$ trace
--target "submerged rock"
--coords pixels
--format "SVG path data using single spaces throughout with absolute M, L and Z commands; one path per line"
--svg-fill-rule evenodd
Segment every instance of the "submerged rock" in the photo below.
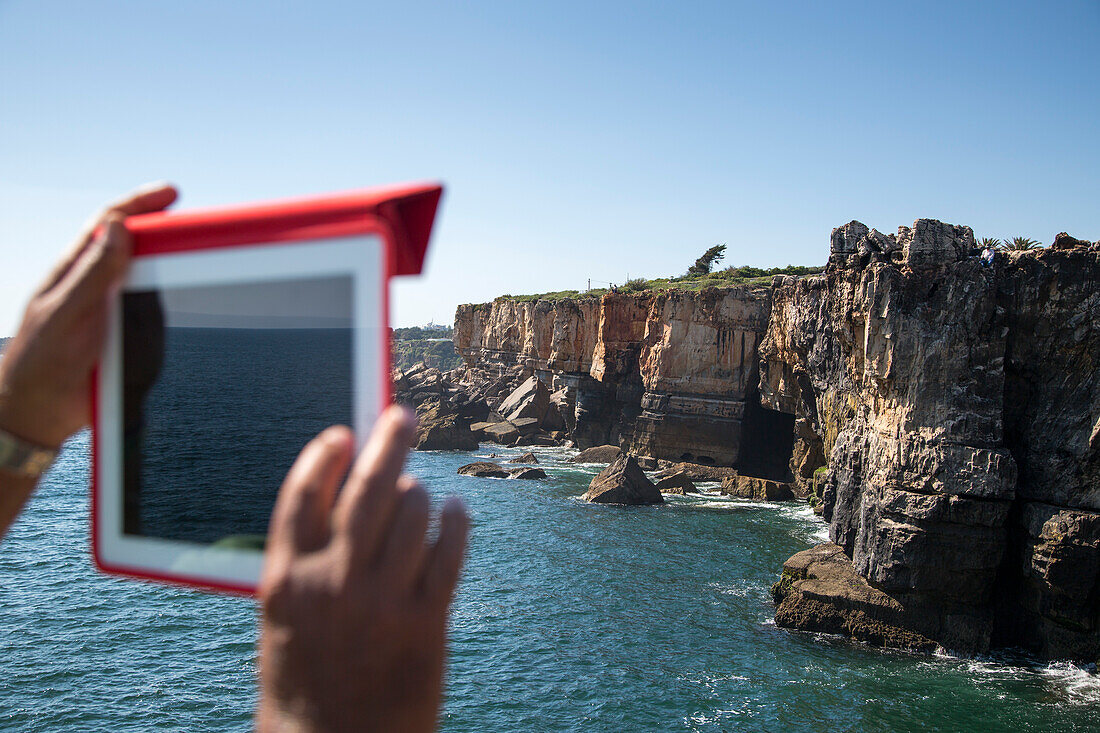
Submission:
M 460 475 L 479 477 L 506 478 L 509 476 L 509 471 L 498 464 L 485 461 L 481 461 L 464 465 L 456 471 Z
M 649 480 L 633 458 L 626 455 L 621 455 L 593 479 L 588 490 L 583 497 L 586 501 L 598 503 L 628 504 L 633 505 L 662 503 L 664 501 L 660 491 Z
M 530 451 L 508 461 L 508 463 L 517 463 L 538 464 L 539 462 L 536 456 Z

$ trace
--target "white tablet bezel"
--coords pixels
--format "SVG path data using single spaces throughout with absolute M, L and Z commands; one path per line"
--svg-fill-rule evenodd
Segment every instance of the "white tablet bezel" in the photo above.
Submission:
M 134 257 L 122 291 L 143 291 L 170 288 L 272 282 L 332 276 L 352 277 L 352 427 L 360 444 L 388 399 L 384 389 L 388 376 L 387 288 L 386 243 L 379 233 L 367 233 L 344 237 L 265 244 L 252 244 Z M 121 297 L 115 297 L 110 310 L 106 343 L 97 376 L 94 544 L 97 563 L 106 570 L 138 576 L 247 592 L 257 586 L 264 558 L 259 550 L 216 548 L 189 542 L 123 534 L 123 461 Z

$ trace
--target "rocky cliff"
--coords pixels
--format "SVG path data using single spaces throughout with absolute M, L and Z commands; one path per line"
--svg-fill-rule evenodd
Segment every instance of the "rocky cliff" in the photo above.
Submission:
M 999 646 L 1022 646 L 1047 657 L 1095 661 L 1100 651 L 1100 543 L 1095 450 L 1100 449 L 1100 387 L 1094 367 L 1100 354 L 1100 335 L 1093 326 L 1100 315 L 1100 252 L 1085 243 L 1000 255 L 987 267 L 971 255 L 974 244 L 971 230 L 924 219 L 888 238 L 855 222 L 835 231 L 827 274 L 799 281 L 780 279 L 773 289 L 772 317 L 761 345 L 761 397 L 765 404 L 797 415 L 796 455 L 827 456 L 822 502 L 831 537 L 852 566 L 793 557 L 777 590 L 777 622 L 799 628 L 852 633 L 854 618 L 874 620 L 898 638 L 919 639 L 962 652 L 981 652 Z
M 632 454 L 664 460 L 741 467 L 753 476 L 786 479 L 793 418 L 763 408 L 757 395 L 758 345 L 768 323 L 770 295 L 767 287 L 735 287 L 694 292 L 678 291 L 648 292 L 634 295 L 614 293 L 598 298 L 528 302 L 503 299 L 489 304 L 460 306 L 456 315 L 455 346 L 478 378 L 510 379 L 509 387 L 533 373 L 563 397 L 569 436 L 582 448 L 605 444 L 620 444 Z
M 787 482 L 821 506 L 833 543 L 791 558 L 775 591 L 780 625 L 847 634 L 876 643 L 925 649 L 940 646 L 966 653 L 1017 645 L 1047 657 L 1095 661 L 1100 653 L 1100 392 L 1100 246 L 1061 235 L 1048 250 L 999 254 L 990 266 L 981 264 L 970 228 L 920 220 L 888 236 L 855 222 L 833 231 L 827 272 L 812 277 L 776 277 L 769 289 L 744 287 L 528 302 L 507 299 L 457 309 L 454 341 L 467 366 L 464 379 L 486 384 L 485 395 L 504 393 L 532 374 L 547 384 L 563 413 L 564 431 L 580 448 L 612 442 L 638 457 L 736 467 L 742 474 Z

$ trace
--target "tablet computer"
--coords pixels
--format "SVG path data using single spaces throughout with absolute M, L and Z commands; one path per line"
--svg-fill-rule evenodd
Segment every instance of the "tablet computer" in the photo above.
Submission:
M 389 398 L 388 278 L 420 271 L 441 190 L 437 185 L 416 185 L 215 210 L 171 212 L 130 217 L 126 223 L 134 238 L 134 253 L 127 279 L 111 307 L 106 343 L 93 384 L 92 550 L 97 566 L 106 572 L 241 593 L 254 593 L 260 574 L 268 523 L 280 484 L 302 447 L 329 424 L 348 424 L 361 442 Z

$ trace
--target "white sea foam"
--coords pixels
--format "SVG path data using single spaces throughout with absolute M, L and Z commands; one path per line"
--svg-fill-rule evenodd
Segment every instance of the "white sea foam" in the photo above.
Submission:
M 978 679 L 1005 681 L 1023 681 L 1039 679 L 1063 702 L 1092 705 L 1100 703 L 1100 678 L 1095 665 L 1079 666 L 1070 662 L 1060 661 L 1043 664 L 1039 662 L 1029 663 L 1026 659 L 1008 661 L 992 657 L 964 658 L 939 648 L 935 653 L 936 661 L 922 662 L 920 666 L 935 666 L 945 663 L 956 663 L 971 676 Z
M 1086 668 L 1077 666 L 1068 662 L 1054 662 L 1043 667 L 1039 670 L 1040 674 L 1048 679 L 1065 692 L 1068 699 L 1074 702 L 1092 704 L 1100 702 L 1100 675 L 1098 675 L 1094 664 Z
M 763 591 L 760 587 L 746 581 L 739 583 L 724 583 L 712 582 L 707 584 L 707 587 L 714 589 L 720 594 L 744 598 L 757 597 L 761 597 Z

